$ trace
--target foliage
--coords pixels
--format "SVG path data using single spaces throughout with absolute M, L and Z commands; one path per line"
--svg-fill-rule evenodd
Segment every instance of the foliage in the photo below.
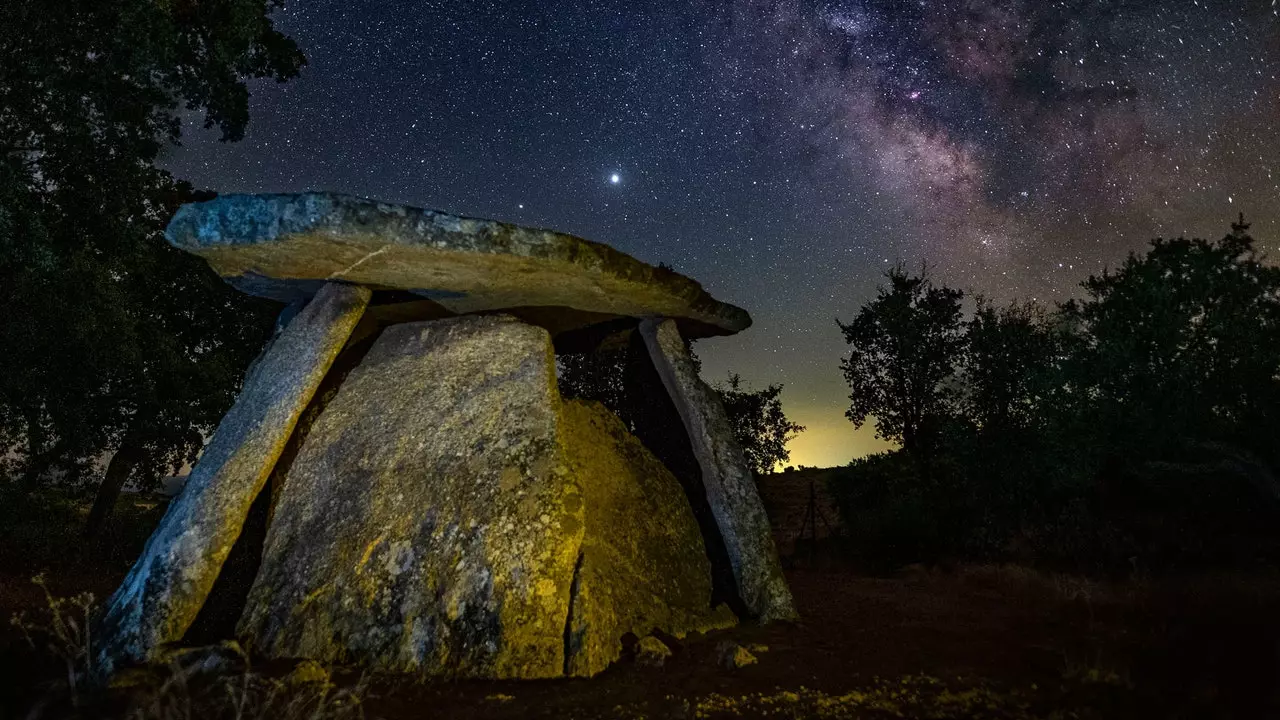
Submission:
M 779 384 L 772 384 L 761 390 L 753 391 L 747 389 L 740 376 L 735 373 L 730 375 L 726 383 L 715 386 L 732 426 L 734 435 L 752 468 L 757 475 L 771 472 L 779 465 L 786 462 L 790 456 L 786 446 L 788 442 L 804 431 L 804 427 L 789 420 L 783 410 L 780 397 L 783 386 Z
M 900 427 L 905 407 L 918 406 L 903 358 L 930 356 L 926 386 L 942 390 L 932 398 L 935 421 L 926 453 L 903 451 L 854 461 L 830 486 L 857 552 L 888 564 L 963 558 L 1032 561 L 1086 571 L 1123 571 L 1280 560 L 1280 484 L 1278 480 L 1280 417 L 1280 270 L 1264 261 L 1241 219 L 1222 240 L 1154 240 L 1145 255 L 1131 254 L 1119 268 L 1085 280 L 1085 295 L 1050 312 L 1026 303 L 997 309 L 983 299 L 957 339 L 952 321 L 934 323 L 932 334 L 920 330 L 926 313 L 911 309 L 925 293 L 927 278 L 900 277 L 861 311 L 857 334 L 842 326 L 855 349 L 843 365 L 860 405 L 850 418 L 885 412 L 890 433 Z
M 0 442 L 17 451 L 15 472 L 28 489 L 57 466 L 71 482 L 85 477 L 103 454 L 131 446 L 130 466 L 116 476 L 123 482 L 134 468 L 151 475 L 189 461 L 233 398 L 243 370 L 268 333 L 270 307 L 232 292 L 199 260 L 168 247 L 160 232 L 176 204 L 200 197 L 154 164 L 164 147 L 180 139 L 179 108 L 204 111 L 205 126 L 218 128 L 224 140 L 240 139 L 248 119 L 246 77 L 290 79 L 305 62 L 293 42 L 273 29 L 269 16 L 275 0 L 216 0 L 212 2 L 112 0 L 106 2 L 14 0 L 0 6 L 0 145 L 0 300 L 7 319 L 0 327 L 0 347 L 8 361 L 0 385 Z
M 247 656 L 232 643 L 241 666 L 237 673 L 210 673 L 198 664 L 172 662 L 153 678 L 130 693 L 128 717 L 132 720 L 174 720 L 191 717 L 234 720 L 360 720 L 365 717 L 364 703 L 368 690 L 367 679 L 361 678 L 352 685 L 343 686 L 333 681 L 328 671 L 311 661 L 303 661 L 287 676 L 280 678 L 254 671 L 249 665 Z
M 957 398 L 944 383 L 954 375 L 956 362 L 965 345 L 961 316 L 962 292 L 933 284 L 926 272 L 912 276 L 899 266 L 886 273 L 889 284 L 847 324 L 836 321 L 851 349 L 840 365 L 851 390 L 851 404 L 846 416 L 858 427 L 875 416 L 878 437 L 900 443 L 909 451 L 919 451 L 933 439 L 929 436 L 944 419 L 955 414 Z
M 633 337 L 627 346 L 588 353 L 565 354 L 557 356 L 559 389 L 565 397 L 586 399 L 600 402 L 617 415 L 651 450 L 660 455 L 671 452 L 665 446 L 675 444 L 687 445 L 684 428 L 679 426 L 676 411 L 666 398 L 666 391 L 653 368 L 652 360 L 638 337 Z M 730 374 L 727 383 L 714 386 L 723 405 L 735 437 L 755 473 L 768 473 L 790 457 L 785 444 L 805 429 L 785 417 L 780 398 L 783 385 L 773 384 L 761 390 L 749 390 L 738 374 Z M 686 346 L 696 368 L 700 370 L 701 364 L 687 339 Z M 661 457 L 670 466 L 682 463 L 673 457 Z
M 954 493 L 961 485 L 943 485 L 936 480 L 940 475 L 924 473 L 918 458 L 904 451 L 882 453 L 855 460 L 829 480 L 829 485 L 845 531 L 846 547 L 863 568 L 875 572 L 885 572 L 910 563 L 940 559 L 961 541 L 958 536 L 965 514 L 955 502 Z
M 1154 240 L 1145 256 L 1130 255 L 1119 269 L 1085 280 L 1086 300 L 1065 305 L 1062 312 L 1079 326 L 1079 342 L 1073 358 L 1070 380 L 1089 391 L 1081 402 L 1104 422 L 1098 427 L 1107 438 L 1128 440 L 1114 447 L 1120 452 L 1152 457 L 1188 441 L 1251 437 L 1249 444 L 1258 451 L 1274 450 L 1274 436 L 1257 437 L 1256 429 L 1275 426 L 1280 387 L 1280 268 L 1263 262 L 1242 220 L 1218 243 L 1195 239 Z
M 1034 421 L 1042 400 L 1050 388 L 1061 343 L 1046 311 L 1033 303 L 1014 303 L 998 309 L 980 297 L 976 311 L 965 327 L 964 355 L 961 361 L 965 392 L 961 412 L 980 427 L 990 429 L 1028 426 Z
M 116 706 L 124 710 L 123 716 L 140 720 L 168 720 L 178 718 L 281 718 L 287 720 L 356 720 L 364 717 L 363 701 L 368 689 L 365 677 L 345 688 L 334 682 L 326 669 L 311 661 L 300 662 L 289 675 L 279 678 L 254 672 L 246 653 L 234 642 L 203 648 L 169 650 L 167 660 L 148 667 L 131 668 L 111 678 L 111 686 L 106 686 L 95 665 L 89 622 L 97 610 L 93 594 L 85 592 L 70 598 L 54 596 L 41 574 L 31 580 L 41 589 L 45 600 L 44 619 L 32 619 L 20 611 L 10 619 L 37 657 L 48 656 L 64 669 L 64 681 L 46 689 L 29 716 L 52 716 L 55 709 L 60 717 L 101 717 L 105 708 Z
M 82 685 L 100 680 L 94 660 L 91 632 L 91 620 L 95 599 L 92 593 L 84 593 L 68 598 L 53 596 L 42 574 L 31 579 L 42 591 L 46 604 L 45 610 L 49 620 L 42 622 L 30 619 L 24 612 L 14 614 L 10 621 L 32 649 L 45 652 L 60 663 L 64 669 L 68 692 L 73 705 L 78 705 L 81 699 Z

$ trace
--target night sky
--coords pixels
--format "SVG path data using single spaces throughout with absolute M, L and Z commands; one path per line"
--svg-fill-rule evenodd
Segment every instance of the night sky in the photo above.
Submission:
M 708 381 L 736 370 L 756 386 L 782 381 L 786 411 L 810 430 L 792 445 L 794 464 L 833 465 L 880 447 L 868 427 L 856 433 L 843 415 L 848 391 L 837 368 L 844 344 L 834 318 L 851 319 L 893 263 L 929 264 L 939 280 L 1004 301 L 1015 297 L 1055 300 L 1074 294 L 1078 282 L 1158 235 L 1221 236 L 1241 211 L 1266 250 L 1280 250 L 1280 22 L 1274 0 L 1141 0 L 1135 1 L 945 0 L 649 2 L 633 0 L 553 0 L 544 2 L 295 0 L 276 15 L 277 26 L 298 40 L 311 64 L 289 84 L 254 83 L 250 128 L 243 143 L 224 145 L 194 122 L 166 164 L 179 176 L 222 192 L 330 190 L 565 231 L 612 245 L 651 263 L 666 262 L 726 300 L 750 309 L 756 324 L 740 336 L 697 343 Z

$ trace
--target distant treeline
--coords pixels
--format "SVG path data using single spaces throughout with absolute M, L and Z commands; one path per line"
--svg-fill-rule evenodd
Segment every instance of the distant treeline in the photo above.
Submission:
M 1280 558 L 1280 343 L 1280 269 L 1264 261 L 1242 217 L 1219 242 L 1190 239 L 1154 240 L 1144 255 L 1131 254 L 1120 267 L 1083 281 L 1083 297 L 1050 308 L 1027 302 L 998 307 L 980 298 L 971 317 L 962 311 L 964 293 L 900 268 L 888 272 L 886 285 L 842 330 L 851 350 L 840 365 L 851 388 L 849 418 L 857 426 L 874 420 L 879 436 L 897 442 L 903 449 L 854 461 L 831 481 L 851 552 L 869 565 L 888 568 L 907 563 L 981 559 L 1031 562 L 1088 572 L 1160 571 L 1195 566 L 1234 566 L 1268 563 Z

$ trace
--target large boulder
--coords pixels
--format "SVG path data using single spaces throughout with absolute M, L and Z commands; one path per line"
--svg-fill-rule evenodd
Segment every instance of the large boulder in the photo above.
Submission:
M 238 632 L 265 655 L 358 661 L 377 669 L 460 676 L 533 678 L 596 673 L 620 654 L 622 633 L 659 629 L 678 634 L 727 620 L 710 612 L 710 573 L 698 529 L 677 482 L 613 417 L 598 407 L 562 403 L 556 391 L 554 360 L 547 331 L 501 316 L 477 316 L 391 326 L 384 331 L 317 418 L 287 474 Z
M 667 269 L 648 265 L 606 245 L 557 232 L 326 193 L 225 195 L 207 202 L 184 205 L 171 222 L 166 233 L 171 244 L 205 258 L 218 273 L 245 292 L 287 301 L 310 293 L 323 282 L 337 279 L 381 289 L 408 291 L 431 301 L 418 308 L 434 320 L 440 307 L 457 314 L 507 310 L 530 322 L 559 332 L 624 318 L 663 316 L 677 319 L 686 337 L 732 334 L 747 328 L 751 321 L 745 310 L 714 300 L 697 282 Z
M 562 428 L 571 473 L 583 491 L 585 531 L 580 548 L 579 565 L 572 592 L 566 639 L 569 653 L 566 675 L 593 676 L 618 658 L 623 649 L 622 638 L 628 634 L 643 638 L 656 629 L 680 638 L 691 632 L 733 626 L 737 619 L 724 604 L 708 615 L 711 590 L 710 566 L 695 518 L 677 478 L 629 432 L 618 418 L 598 403 L 571 401 L 562 406 Z

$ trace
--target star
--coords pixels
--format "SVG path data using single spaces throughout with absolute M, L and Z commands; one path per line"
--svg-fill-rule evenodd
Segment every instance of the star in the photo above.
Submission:
M 1231 2 L 1171 0 L 1072 2 L 864 0 L 727 0 L 722 3 L 600 1 L 575 4 L 575 12 L 530 16 L 516 3 L 486 3 L 485 21 L 476 23 L 474 3 L 419 3 L 391 0 L 370 4 L 360 24 L 336 7 L 290 12 L 288 30 L 315 61 L 302 82 L 256 91 L 246 140 L 228 145 L 192 126 L 166 168 L 197 185 L 226 192 L 300 191 L 322 186 L 481 217 L 508 216 L 604 242 L 642 259 L 669 261 L 783 334 L 770 340 L 759 328 L 697 349 L 709 378 L 736 371 L 764 386 L 790 373 L 783 403 L 803 424 L 845 437 L 849 427 L 837 357 L 846 349 L 829 318 L 853 316 L 894 264 L 935 269 L 937 281 L 1003 301 L 1040 297 L 1050 303 L 1080 293 L 1076 284 L 1161 235 L 1220 236 L 1243 208 L 1261 239 L 1280 233 L 1280 212 L 1272 207 L 1280 177 L 1280 126 L 1274 120 L 1280 64 L 1278 0 Z M 796 464 L 841 464 L 871 447 L 861 438 L 793 455 Z M 432 72 L 414 71 L 429 56 Z M 580 38 L 562 46 L 546 38 Z

